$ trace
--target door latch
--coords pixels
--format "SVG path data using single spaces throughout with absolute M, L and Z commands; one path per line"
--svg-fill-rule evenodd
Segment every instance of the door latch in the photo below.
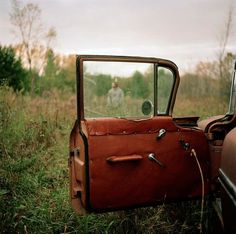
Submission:
M 69 151 L 68 166 L 70 167 L 72 163 L 72 158 L 80 155 L 80 148 L 78 147 L 79 148 L 75 148 Z
M 166 130 L 164 129 L 160 129 L 156 138 L 158 140 L 159 140 L 165 136 L 166 132 Z
M 79 148 L 75 148 L 71 150 L 70 149 L 69 156 L 71 157 L 75 156 L 73 157 L 78 156 L 80 155 L 80 148 L 78 147 Z

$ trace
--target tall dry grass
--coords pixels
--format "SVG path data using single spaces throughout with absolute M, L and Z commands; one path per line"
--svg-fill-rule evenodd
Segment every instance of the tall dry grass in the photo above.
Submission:
M 75 119 L 75 96 L 54 90 L 45 94 L 41 97 L 32 97 L 14 93 L 10 88 L 0 88 L 0 157 L 1 161 L 0 168 L 0 233 L 7 233 L 199 233 L 200 203 L 196 201 L 173 204 L 163 204 L 157 207 L 136 209 L 130 211 L 114 212 L 106 214 L 79 216 L 71 209 L 69 201 L 68 182 L 68 168 L 67 163 L 69 134 Z M 204 231 L 210 234 L 212 223 L 212 207 L 207 203 L 204 215 Z M 181 108 L 185 111 L 185 105 Z

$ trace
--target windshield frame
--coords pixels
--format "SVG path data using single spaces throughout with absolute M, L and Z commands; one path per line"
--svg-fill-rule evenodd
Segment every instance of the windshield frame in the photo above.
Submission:
M 227 115 L 233 115 L 235 113 L 236 101 L 236 61 L 234 61 L 234 66 L 232 74 L 231 83 L 230 97 L 228 111 Z

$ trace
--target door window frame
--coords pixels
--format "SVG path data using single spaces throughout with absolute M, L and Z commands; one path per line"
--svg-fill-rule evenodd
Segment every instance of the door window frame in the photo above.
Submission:
M 84 111 L 84 94 L 83 79 L 84 81 L 83 72 L 83 62 L 88 61 L 116 62 L 121 62 L 144 63 L 152 63 L 154 66 L 154 116 L 172 116 L 173 109 L 180 80 L 178 68 L 172 61 L 158 58 L 148 57 L 144 57 L 122 56 L 118 56 L 96 55 L 76 55 L 76 84 L 77 90 L 76 88 L 77 98 L 77 121 L 79 125 L 81 121 L 85 120 Z M 162 114 L 158 114 L 158 99 L 157 101 L 158 93 L 158 71 L 159 67 L 165 68 L 170 70 L 173 74 L 173 79 L 174 79 L 172 88 L 167 108 L 166 113 Z

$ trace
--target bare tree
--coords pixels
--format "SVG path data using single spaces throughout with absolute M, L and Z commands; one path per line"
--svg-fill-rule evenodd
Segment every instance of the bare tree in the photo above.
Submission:
M 222 29 L 221 36 L 219 42 L 219 50 L 217 56 L 218 73 L 219 83 L 220 97 L 221 97 L 223 101 L 228 102 L 230 89 L 230 72 L 232 65 L 234 58 L 235 60 L 235 55 L 228 51 L 227 50 L 228 43 L 233 34 L 234 12 L 234 8 L 233 1 L 232 1 L 227 13 L 223 30 Z
M 25 61 L 26 65 L 29 70 L 31 74 L 31 93 L 34 94 L 35 84 L 35 77 L 33 74 L 32 69 L 39 71 L 41 70 L 45 62 L 45 57 L 48 50 L 52 41 L 56 38 L 56 32 L 54 28 L 50 28 L 48 32 L 46 32 L 42 24 L 41 17 L 41 10 L 38 5 L 29 3 L 23 6 L 19 0 L 12 0 L 12 7 L 10 15 L 10 20 L 14 28 L 14 32 L 16 36 L 20 39 L 20 43 L 17 47 L 19 51 L 21 57 L 23 61 Z M 41 63 L 38 60 L 40 59 Z
M 229 8 L 227 16 L 224 27 L 224 30 L 221 35 L 219 46 L 218 60 L 219 64 L 219 72 L 220 78 L 223 78 L 223 74 L 224 60 L 226 53 L 226 48 L 230 37 L 232 33 L 233 23 L 234 11 L 234 7 L 232 3 Z

